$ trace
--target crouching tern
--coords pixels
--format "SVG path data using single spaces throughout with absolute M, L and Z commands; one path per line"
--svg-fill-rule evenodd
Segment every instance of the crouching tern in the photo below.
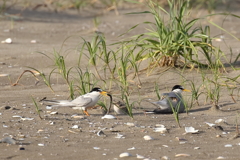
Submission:
M 150 102 L 159 107 L 151 112 L 147 111 L 145 112 L 148 113 L 162 114 L 167 113 L 173 113 L 173 109 L 177 112 L 179 113 L 184 112 L 185 108 L 184 99 L 183 101 L 182 95 L 182 91 L 191 92 L 190 90 L 185 89 L 180 85 L 175 85 L 172 89 L 172 91 L 168 93 L 163 93 L 162 96 L 161 100 L 156 102 Z
M 97 103 L 101 96 L 101 95 L 108 96 L 109 96 L 109 94 L 101 89 L 97 87 L 95 87 L 88 93 L 80 96 L 73 100 L 48 100 L 45 98 L 40 101 L 52 104 L 54 104 L 50 106 L 53 107 L 71 107 L 72 109 L 76 109 L 83 110 L 84 113 L 88 116 L 89 116 L 89 112 L 88 114 L 87 109 L 93 108 Z

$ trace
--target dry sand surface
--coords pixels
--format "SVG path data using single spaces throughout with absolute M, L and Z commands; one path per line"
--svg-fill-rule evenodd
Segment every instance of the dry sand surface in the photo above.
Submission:
M 37 51 L 50 55 L 55 48 L 58 52 L 62 47 L 61 54 L 67 55 L 65 62 L 71 66 L 77 65 L 76 58 L 78 53 L 73 50 L 82 42 L 81 36 L 91 41 L 93 35 L 93 14 L 70 12 L 65 11 L 57 14 L 41 8 L 35 11 L 25 10 L 21 15 L 22 19 L 13 21 L 6 19 L 0 20 L 0 41 L 10 38 L 14 40 L 12 44 L 0 44 L 0 74 L 10 74 L 10 78 L 6 77 L 0 77 L 0 100 L 2 108 L 0 110 L 0 138 L 11 136 L 18 142 L 12 146 L 5 143 L 0 143 L 0 159 L 22 160 L 27 159 L 60 159 L 103 160 L 124 159 L 119 157 L 120 153 L 127 152 L 133 156 L 125 158 L 128 159 L 137 159 L 137 154 L 149 159 L 207 159 L 240 159 L 240 138 L 233 138 L 236 132 L 236 121 L 239 105 L 238 92 L 235 96 L 237 103 L 233 102 L 227 91 L 222 91 L 220 101 L 222 111 L 216 112 L 208 109 L 212 106 L 205 102 L 205 96 L 200 97 L 200 105 L 194 105 L 189 114 L 183 113 L 179 115 L 181 128 L 178 127 L 172 114 L 162 115 L 144 114 L 143 110 L 156 108 L 144 100 L 134 107 L 134 120 L 126 115 L 116 115 L 117 119 L 101 119 L 102 115 L 100 109 L 89 110 L 90 116 L 83 116 L 81 112 L 77 112 L 68 108 L 51 109 L 51 113 L 56 110 L 59 114 L 50 115 L 45 106 L 41 106 L 44 119 L 40 120 L 36 112 L 31 96 L 33 96 L 37 101 L 44 97 L 59 99 L 68 99 L 68 89 L 66 84 L 56 76 L 52 80 L 54 94 L 41 80 L 36 86 L 34 77 L 27 73 L 22 78 L 18 86 L 10 86 L 28 66 L 36 68 L 47 74 L 52 70 L 52 62 Z M 148 15 L 124 15 L 123 13 L 134 11 L 141 11 L 141 8 L 119 10 L 120 15 L 116 16 L 113 11 L 99 16 L 101 23 L 97 29 L 105 34 L 108 43 L 117 42 L 119 34 L 126 32 L 129 28 L 138 23 L 153 19 Z M 168 91 L 175 84 L 182 83 L 182 79 L 174 68 L 160 76 L 161 69 L 157 69 L 151 75 L 141 74 L 142 88 L 138 91 L 132 91 L 131 100 L 135 102 L 139 99 L 157 99 L 154 90 L 154 83 L 159 84 L 161 93 Z M 215 16 L 212 20 L 219 24 L 225 19 L 224 28 L 240 38 L 240 20 L 236 18 Z M 239 53 L 239 42 L 224 34 L 224 41 L 214 43 L 218 46 L 223 46 L 222 50 L 227 50 L 226 43 L 232 46 L 234 56 Z M 184 74 L 188 79 L 193 80 L 200 85 L 200 75 L 194 70 L 187 70 Z M 157 124 L 163 124 L 167 129 L 166 133 L 153 132 Z M 184 128 L 191 126 L 198 130 L 197 134 L 185 134 Z M 130 36 L 144 32 L 145 27 L 141 26 L 126 36 Z M 228 75 L 233 77 L 240 74 L 238 70 L 234 71 L 228 68 Z M 18 9 L 10 9 L 9 14 L 20 13 Z M 218 36 L 222 33 L 213 28 L 213 35 Z M 205 122 L 214 123 L 219 127 L 210 127 Z M 143 140 L 146 135 L 152 136 L 153 140 Z M 184 98 L 189 99 L 191 93 L 184 93 Z M 119 92 L 111 90 L 112 95 L 116 97 Z M 33 120 L 20 119 L 17 115 L 27 118 L 33 118 Z M 72 118 L 73 114 L 78 114 L 81 118 Z M 105 135 L 96 135 L 101 129 Z M 224 119 L 220 124 L 214 122 L 219 119 Z M 196 16 L 207 13 L 201 10 Z M 80 66 L 85 67 L 87 63 L 82 61 Z M 76 124 L 79 128 L 71 128 Z M 31 43 L 31 40 L 36 40 L 36 43 Z M 233 11 L 239 15 L 240 11 Z M 226 57 L 230 57 L 229 50 Z M 186 84 L 185 88 L 190 89 Z M 204 26 L 208 22 L 203 22 Z M 10 105 L 10 109 L 5 107 Z

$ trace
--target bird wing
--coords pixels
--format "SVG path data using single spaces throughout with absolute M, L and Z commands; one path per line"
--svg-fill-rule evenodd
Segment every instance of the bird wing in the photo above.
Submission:
M 70 100 L 50 100 L 44 99 L 42 100 L 41 101 L 41 102 L 49 104 L 51 104 L 52 107 L 66 107 L 64 106 L 68 107 L 71 107 L 72 105 Z
M 83 107 L 88 105 L 92 102 L 92 98 L 90 97 L 84 96 L 80 96 L 70 102 L 73 104 L 75 104 L 75 106 L 79 106 Z

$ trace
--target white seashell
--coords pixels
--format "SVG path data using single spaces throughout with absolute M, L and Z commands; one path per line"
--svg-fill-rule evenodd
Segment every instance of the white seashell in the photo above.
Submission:
M 151 136 L 147 135 L 146 134 L 143 138 L 146 140 L 153 140 L 153 138 Z
M 167 129 L 165 128 L 154 128 L 154 132 L 166 133 L 167 131 Z
M 2 43 L 11 44 L 12 43 L 12 39 L 11 38 L 7 38 L 6 40 L 0 42 Z
M 1 113 L 0 113 L 1 116 L 3 114 Z
M 117 132 L 117 136 L 115 138 L 121 139 L 122 138 L 126 138 L 122 136 L 124 135 L 122 135 L 118 133 Z
M 53 108 L 50 106 L 46 106 L 46 110 L 47 109 L 49 110 Z
M 52 125 L 54 125 L 56 123 L 52 121 L 51 120 L 49 124 Z
M 217 123 L 225 122 L 225 120 L 221 119 L 219 119 L 214 122 Z
M 56 112 L 52 112 L 49 114 L 53 115 L 58 114 L 57 110 Z
M 78 129 L 80 127 L 77 125 L 75 125 L 70 128 L 74 129 Z
M 0 77 L 8 77 L 10 75 L 8 74 L 0 74 Z
M 103 131 L 101 130 L 100 129 L 97 133 L 97 136 L 100 136 L 105 135 Z
M 39 143 L 38 146 L 46 146 L 43 144 Z
M 7 125 L 3 125 L 4 129 L 5 128 L 9 127 Z
M 26 120 L 33 120 L 35 118 L 21 118 L 21 120 L 25 121 Z
M 112 115 L 105 115 L 100 119 L 116 119 L 116 117 Z
M 132 155 L 130 153 L 126 152 L 122 153 L 118 156 L 121 158 L 126 157 L 131 157 Z
M 75 114 L 71 116 L 72 118 L 79 119 L 84 119 L 84 116 L 80 116 L 76 114 Z
M 194 129 L 196 128 L 191 127 L 185 127 L 185 132 L 188 133 L 197 133 L 199 131 Z
M 126 125 L 129 126 L 135 126 L 135 124 L 133 123 L 127 122 Z
M 167 145 L 162 145 L 162 146 L 167 148 L 169 146 Z
M 182 153 L 184 154 L 176 154 L 175 157 L 188 157 L 192 155 L 188 154 Z
M 35 40 L 31 40 L 30 43 L 37 43 L 37 41 Z
M 100 149 L 99 147 L 93 147 L 93 149 L 97 150 L 101 150 Z
M 170 158 L 166 156 L 162 156 L 164 157 L 161 157 L 161 159 L 166 160 L 170 160 Z
M 137 148 L 133 147 L 131 148 L 126 149 L 128 150 L 135 150 Z
M 22 118 L 22 116 L 18 115 L 15 115 L 11 117 L 15 118 Z
M 194 150 L 196 150 L 200 149 L 200 147 L 194 147 Z
M 141 155 L 137 154 L 136 153 L 137 159 L 144 159 L 145 157 Z
M 232 147 L 232 145 L 230 144 L 226 144 L 225 147 Z
M 218 156 L 220 157 L 217 157 L 217 159 L 224 159 L 226 158 L 222 156 Z
M 216 124 L 205 122 L 208 126 L 212 127 L 216 125 Z

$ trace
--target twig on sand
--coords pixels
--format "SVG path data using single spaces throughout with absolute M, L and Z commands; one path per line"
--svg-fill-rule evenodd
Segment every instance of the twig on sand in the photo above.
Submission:
M 18 85 L 18 83 L 23 75 L 24 73 L 29 72 L 34 76 L 37 81 L 36 84 L 40 81 L 39 80 L 36 76 L 37 75 L 35 74 L 39 72 L 29 70 L 24 70 L 23 72 L 18 78 L 14 84 L 11 85 L 14 86 Z M 37 72 L 35 73 L 33 72 Z

